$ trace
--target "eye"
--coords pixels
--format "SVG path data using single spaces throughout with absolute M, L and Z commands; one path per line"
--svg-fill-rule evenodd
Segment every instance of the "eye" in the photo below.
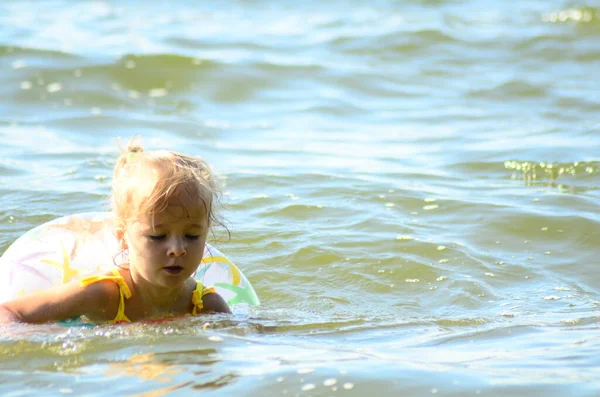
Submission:
M 167 236 L 165 235 L 152 235 L 148 236 L 149 239 L 154 241 L 158 241 L 162 240 Z
M 191 240 L 196 240 L 200 238 L 200 236 L 198 235 L 188 235 L 190 234 L 186 235 L 186 239 L 187 238 Z

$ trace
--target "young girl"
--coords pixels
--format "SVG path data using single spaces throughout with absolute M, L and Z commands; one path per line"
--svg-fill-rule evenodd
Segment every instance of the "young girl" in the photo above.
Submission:
M 211 287 L 207 288 L 193 278 L 203 256 L 208 231 L 215 218 L 214 208 L 217 188 L 208 165 L 201 159 L 174 152 L 161 150 L 144 152 L 140 146 L 130 143 L 128 150 L 119 157 L 114 169 L 112 191 L 112 202 L 116 236 L 129 262 L 114 269 L 111 273 L 93 276 L 19 298 L 0 305 L 0 322 L 18 321 L 32 323 L 66 320 L 83 316 L 96 323 L 115 323 L 157 319 L 209 312 L 231 312 L 221 296 Z

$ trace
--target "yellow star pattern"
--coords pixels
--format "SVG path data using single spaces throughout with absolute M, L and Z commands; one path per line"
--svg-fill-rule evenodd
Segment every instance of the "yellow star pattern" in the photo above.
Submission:
M 65 284 L 72 280 L 80 272 L 76 269 L 73 269 L 70 267 L 71 261 L 75 254 L 77 249 L 77 244 L 75 244 L 71 253 L 71 256 L 69 256 L 65 247 L 61 242 L 61 244 L 63 255 L 63 264 L 52 260 L 42 260 L 42 262 L 58 268 L 62 270 L 63 274 L 61 282 Z

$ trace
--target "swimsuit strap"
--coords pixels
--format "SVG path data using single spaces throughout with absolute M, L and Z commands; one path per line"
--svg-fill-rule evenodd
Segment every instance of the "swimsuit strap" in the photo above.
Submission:
M 192 304 L 194 305 L 192 313 L 194 315 L 199 314 L 203 308 L 203 300 L 202 298 L 206 295 L 210 293 L 215 293 L 216 291 L 214 287 L 203 287 L 202 282 L 197 280 L 196 283 L 196 288 L 193 292 L 192 297 Z
M 109 323 L 132 322 L 125 316 L 125 304 L 124 300 L 131 298 L 132 294 L 130 289 L 118 270 L 119 269 L 112 269 L 113 276 L 105 275 L 96 275 L 83 278 L 80 280 L 80 284 L 84 287 L 97 282 L 106 280 L 115 282 L 119 288 L 120 300 L 117 314 L 113 321 L 107 321 Z

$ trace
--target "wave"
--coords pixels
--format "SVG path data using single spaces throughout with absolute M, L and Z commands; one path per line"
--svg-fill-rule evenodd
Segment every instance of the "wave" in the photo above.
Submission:
M 476 98 L 504 100 L 510 98 L 514 99 L 529 98 L 543 98 L 547 96 L 548 90 L 546 86 L 521 80 L 512 80 L 490 88 L 471 90 L 466 92 L 464 96 Z
M 435 29 L 426 29 L 415 31 L 398 31 L 391 33 L 387 33 L 376 36 L 343 36 L 335 38 L 327 45 L 331 49 L 345 54 L 382 55 L 406 55 L 430 51 L 432 46 L 460 44 L 462 41 L 449 34 Z
M 33 59 L 35 64 L 35 59 L 41 59 L 67 61 L 75 61 L 85 59 L 82 56 L 58 50 L 29 47 L 14 45 L 0 45 L 0 58 L 28 57 L 26 59 Z

